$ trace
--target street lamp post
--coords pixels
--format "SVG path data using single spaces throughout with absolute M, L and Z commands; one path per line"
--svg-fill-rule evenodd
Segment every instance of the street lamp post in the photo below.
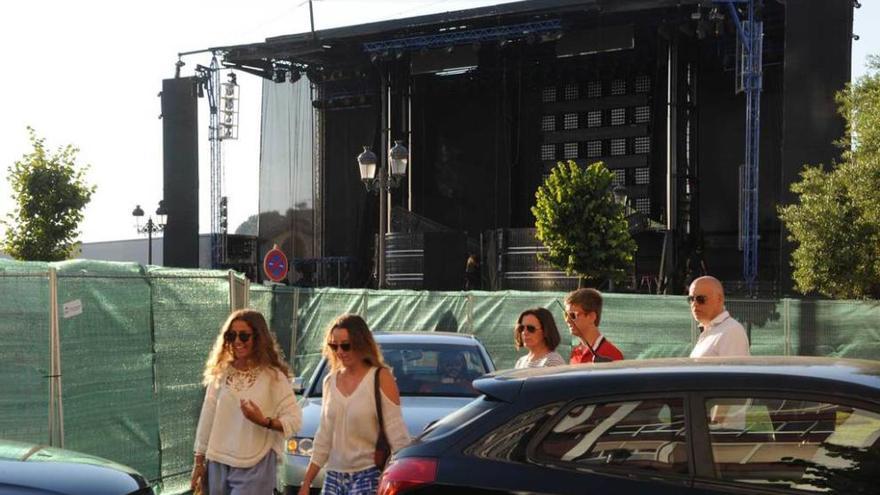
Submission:
M 409 152 L 400 140 L 396 140 L 394 146 L 388 151 L 388 167 L 383 164 L 377 167 L 377 156 L 371 151 L 369 146 L 364 146 L 362 153 L 358 155 L 357 160 L 361 177 L 368 191 L 379 194 L 379 241 L 377 257 L 378 261 L 378 288 L 385 288 L 385 234 L 387 230 L 387 209 L 388 193 L 400 185 L 402 177 L 406 175 L 408 163 Z
M 141 225 L 144 212 L 138 204 L 132 213 L 136 220 L 136 229 L 139 234 L 147 233 L 148 239 L 148 265 L 152 265 L 152 237 L 154 232 L 157 233 L 163 231 L 166 225 L 167 212 L 164 205 L 164 200 L 159 200 L 159 206 L 155 213 L 157 218 L 155 223 L 150 215 L 145 224 Z

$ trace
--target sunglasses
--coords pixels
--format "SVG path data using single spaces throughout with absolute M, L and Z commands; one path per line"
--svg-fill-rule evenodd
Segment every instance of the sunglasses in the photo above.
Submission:
M 707 296 L 705 295 L 698 295 L 694 296 L 688 295 L 687 298 L 688 303 L 692 303 L 695 301 L 700 305 L 705 304 L 707 301 Z
M 572 311 L 573 312 L 567 312 L 565 315 L 568 320 L 572 321 L 576 320 L 581 313 Z
M 236 340 L 236 336 L 243 344 L 249 341 L 253 335 L 251 332 L 241 331 L 237 332 L 232 330 L 225 331 L 224 338 L 227 343 L 232 343 Z
M 533 325 L 529 325 L 519 324 L 516 327 L 516 331 L 519 332 L 528 331 L 528 333 L 535 333 L 539 328 Z
M 339 344 L 333 343 L 329 343 L 328 341 L 327 346 L 334 352 L 336 352 L 341 349 L 341 350 L 345 352 L 349 352 L 351 349 L 351 343 L 349 342 Z

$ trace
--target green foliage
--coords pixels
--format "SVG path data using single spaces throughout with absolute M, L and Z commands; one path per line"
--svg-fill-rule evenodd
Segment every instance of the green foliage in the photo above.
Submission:
M 779 208 L 780 217 L 790 233 L 789 239 L 797 244 L 792 256 L 793 276 L 797 289 L 803 293 L 814 291 L 835 298 L 851 298 L 880 297 L 880 73 L 880 58 L 870 57 L 869 72 L 837 95 L 840 113 L 846 121 L 845 134 L 838 144 L 842 149 L 841 160 L 828 171 L 819 166 L 806 166 L 799 182 L 792 184 L 791 189 L 798 197 L 799 202 Z
M 536 193 L 536 204 L 531 210 L 536 220 L 537 236 L 549 251 L 540 257 L 569 274 L 576 273 L 586 279 L 597 281 L 607 280 L 622 281 L 632 266 L 636 245 L 629 232 L 623 206 L 615 202 L 611 190 L 613 174 L 600 162 L 583 169 L 573 161 L 558 164 Z
M 46 149 L 43 138 L 38 138 L 34 129 L 27 127 L 33 150 L 8 168 L 9 175 L 8 179 L 12 189 L 15 208 L 2 223 L 6 226 L 6 236 L 3 242 L 3 249 L 11 256 L 19 260 L 59 261 L 69 258 L 78 245 L 75 240 L 79 233 L 77 229 L 83 218 L 83 211 L 96 187 L 86 185 L 84 178 L 85 168 L 78 168 L 76 164 L 77 148 L 68 145 L 50 154 Z

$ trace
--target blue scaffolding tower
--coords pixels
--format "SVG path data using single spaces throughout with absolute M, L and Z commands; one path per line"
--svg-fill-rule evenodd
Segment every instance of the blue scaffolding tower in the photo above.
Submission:
M 758 265 L 758 188 L 759 170 L 760 104 L 762 85 L 763 24 L 756 16 L 756 4 L 761 0 L 716 0 L 716 3 L 726 3 L 731 17 L 736 26 L 738 36 L 736 82 L 737 92 L 744 92 L 746 97 L 745 160 L 740 172 L 740 244 L 743 254 L 743 277 L 751 295 L 755 294 Z M 743 4 L 745 8 L 745 19 L 740 20 L 741 13 L 735 4 Z

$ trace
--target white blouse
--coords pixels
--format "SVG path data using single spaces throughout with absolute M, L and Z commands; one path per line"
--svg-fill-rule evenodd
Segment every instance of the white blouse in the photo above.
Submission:
M 552 351 L 537 359 L 531 360 L 528 354 L 519 358 L 515 365 L 515 369 L 557 366 L 568 364 L 562 357 L 561 355 L 554 351 Z
M 225 373 L 207 387 L 196 433 L 194 448 L 195 454 L 205 454 L 206 459 L 238 468 L 248 468 L 257 464 L 273 448 L 279 463 L 284 457 L 284 440 L 299 430 L 302 420 L 301 410 L 296 401 L 290 381 L 281 371 L 273 368 L 259 368 L 243 372 L 229 366 Z M 268 429 L 247 419 L 241 411 L 240 399 L 248 399 L 257 404 L 265 416 L 274 418 L 283 426 L 283 432 Z
M 374 453 L 379 431 L 374 386 L 376 375 L 376 368 L 370 368 L 352 393 L 347 397 L 340 392 L 336 385 L 337 372 L 330 373 L 323 381 L 323 397 L 320 423 L 315 438 L 311 462 L 329 471 L 344 472 L 357 472 L 374 466 Z M 380 390 L 383 417 L 386 435 L 393 453 L 410 442 L 410 437 L 403 419 L 400 405 L 394 403 Z

